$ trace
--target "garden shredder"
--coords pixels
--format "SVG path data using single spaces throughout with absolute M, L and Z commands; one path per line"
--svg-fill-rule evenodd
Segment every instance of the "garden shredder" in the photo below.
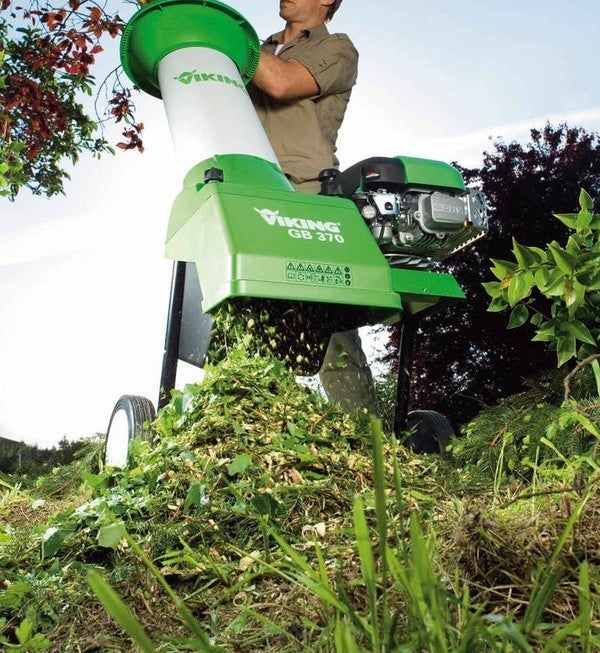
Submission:
M 245 89 L 256 69 L 260 54 L 258 37 L 249 22 L 234 9 L 216 0 L 155 0 L 137 11 L 124 30 L 120 55 L 125 72 L 141 90 L 163 99 L 178 163 L 183 172 L 183 188 L 173 203 L 166 234 L 166 257 L 174 262 L 158 407 L 168 403 L 180 360 L 202 367 L 207 352 L 214 313 L 227 305 L 232 311 L 266 308 L 279 333 L 282 353 L 293 364 L 304 357 L 298 351 L 313 351 L 300 373 L 316 373 L 331 333 L 367 325 L 399 323 L 402 328 L 394 431 L 399 432 L 408 425 L 419 425 L 411 444 L 416 450 L 442 452 L 448 438 L 449 422 L 434 411 L 408 411 L 409 385 L 417 318 L 465 296 L 453 276 L 433 270 L 434 264 L 487 232 L 485 197 L 476 189 L 467 189 L 459 172 L 446 163 L 404 156 L 367 158 L 345 170 L 329 169 L 321 171 L 321 192 L 317 196 L 295 192 L 280 167 Z M 143 396 L 123 395 L 116 404 L 108 428 L 105 457 L 106 465 L 125 466 L 130 440 L 140 434 L 144 423 L 154 418 L 154 404 Z M 311 329 L 307 339 L 300 321 L 310 315 Z

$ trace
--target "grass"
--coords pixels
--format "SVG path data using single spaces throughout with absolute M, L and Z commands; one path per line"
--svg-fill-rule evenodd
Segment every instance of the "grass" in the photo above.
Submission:
M 593 446 L 574 454 L 556 437 L 543 444 L 548 430 L 539 435 L 529 473 L 512 474 L 505 464 L 516 456 L 512 441 L 487 469 L 465 452 L 481 450 L 486 444 L 463 441 L 459 461 L 412 455 L 364 414 L 345 415 L 296 382 L 275 359 L 248 356 L 243 348 L 233 348 L 226 359 L 208 368 L 204 382 L 177 394 L 155 421 L 155 442 L 134 442 L 132 463 L 127 470 L 97 469 L 98 443 L 90 443 L 89 451 L 22 491 L 14 477 L 1 480 L 0 494 L 0 645 L 4 650 L 105 651 L 437 651 L 594 651 L 600 648 L 598 609 L 600 530 L 599 474 Z M 576 429 L 595 428 L 596 413 L 587 406 L 571 417 Z M 489 441 L 501 419 L 494 408 L 487 423 L 485 413 L 477 418 Z M 568 428 L 569 420 L 557 413 L 558 429 Z M 528 410 L 525 398 L 516 410 Z

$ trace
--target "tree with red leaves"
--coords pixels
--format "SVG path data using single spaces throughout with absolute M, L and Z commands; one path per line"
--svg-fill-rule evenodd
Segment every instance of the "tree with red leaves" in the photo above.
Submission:
M 468 299 L 422 320 L 418 330 L 413 371 L 412 403 L 414 408 L 439 410 L 457 424 L 463 424 L 478 413 L 483 405 L 491 405 L 501 398 L 523 391 L 523 380 L 555 367 L 557 355 L 530 341 L 535 332 L 529 327 L 507 330 L 507 319 L 505 315 L 486 311 L 490 300 L 481 283 L 492 280 L 490 258 L 512 260 L 512 238 L 525 245 L 542 247 L 553 240 L 565 242 L 569 230 L 551 214 L 576 212 L 579 192 L 583 186 L 594 198 L 600 197 L 600 135 L 562 125 L 556 128 L 547 125 L 542 129 L 532 129 L 529 144 L 495 142 L 493 151 L 484 153 L 482 168 L 461 170 L 467 182 L 479 185 L 487 197 L 491 210 L 489 236 L 451 258 L 442 268 L 456 276 Z M 391 332 L 388 360 L 395 359 L 400 338 L 396 329 Z
M 102 120 L 111 119 L 128 124 L 123 132 L 126 142 L 116 144 L 122 149 L 144 150 L 140 135 L 144 125 L 135 123 L 130 90 L 122 87 L 116 73 L 113 88 L 108 94 L 105 118 L 93 118 L 82 102 L 85 95 L 92 96 L 96 87 L 93 69 L 101 52 L 103 39 L 117 37 L 125 25 L 117 12 L 111 13 L 106 6 L 92 0 L 71 0 L 59 6 L 33 1 L 26 7 L 16 5 L 13 0 L 1 0 L 0 27 L 0 175 L 0 194 L 14 198 L 22 186 L 28 187 L 33 193 L 51 196 L 64 192 L 64 182 L 69 176 L 65 168 L 66 161 L 75 163 L 84 150 L 95 156 L 114 151 L 103 136 Z M 109 80 L 104 80 L 102 87 L 106 87 Z

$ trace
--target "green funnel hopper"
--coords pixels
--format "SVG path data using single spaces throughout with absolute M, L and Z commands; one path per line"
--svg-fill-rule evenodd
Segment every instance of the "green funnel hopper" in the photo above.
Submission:
M 257 68 L 259 57 L 259 42 L 255 31 L 245 18 L 231 7 L 216 0 L 155 0 L 138 11 L 127 24 L 121 39 L 121 59 L 126 75 L 144 91 L 156 97 L 161 97 L 157 71 L 158 63 L 167 55 L 177 50 L 193 47 L 206 47 L 223 53 L 233 61 L 245 83 L 249 82 Z

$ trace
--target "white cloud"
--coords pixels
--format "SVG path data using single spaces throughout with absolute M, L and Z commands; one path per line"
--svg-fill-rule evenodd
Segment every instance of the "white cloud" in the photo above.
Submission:
M 600 107 L 595 107 L 590 109 L 563 113 L 550 114 L 492 126 L 441 139 L 428 143 L 430 147 L 435 147 L 448 158 L 455 160 L 464 165 L 476 165 L 480 163 L 482 154 L 485 150 L 490 148 L 490 140 L 500 137 L 506 141 L 521 141 L 528 140 L 531 128 L 541 128 L 547 123 L 555 126 L 565 123 L 572 127 L 581 126 L 591 131 L 600 129 Z

